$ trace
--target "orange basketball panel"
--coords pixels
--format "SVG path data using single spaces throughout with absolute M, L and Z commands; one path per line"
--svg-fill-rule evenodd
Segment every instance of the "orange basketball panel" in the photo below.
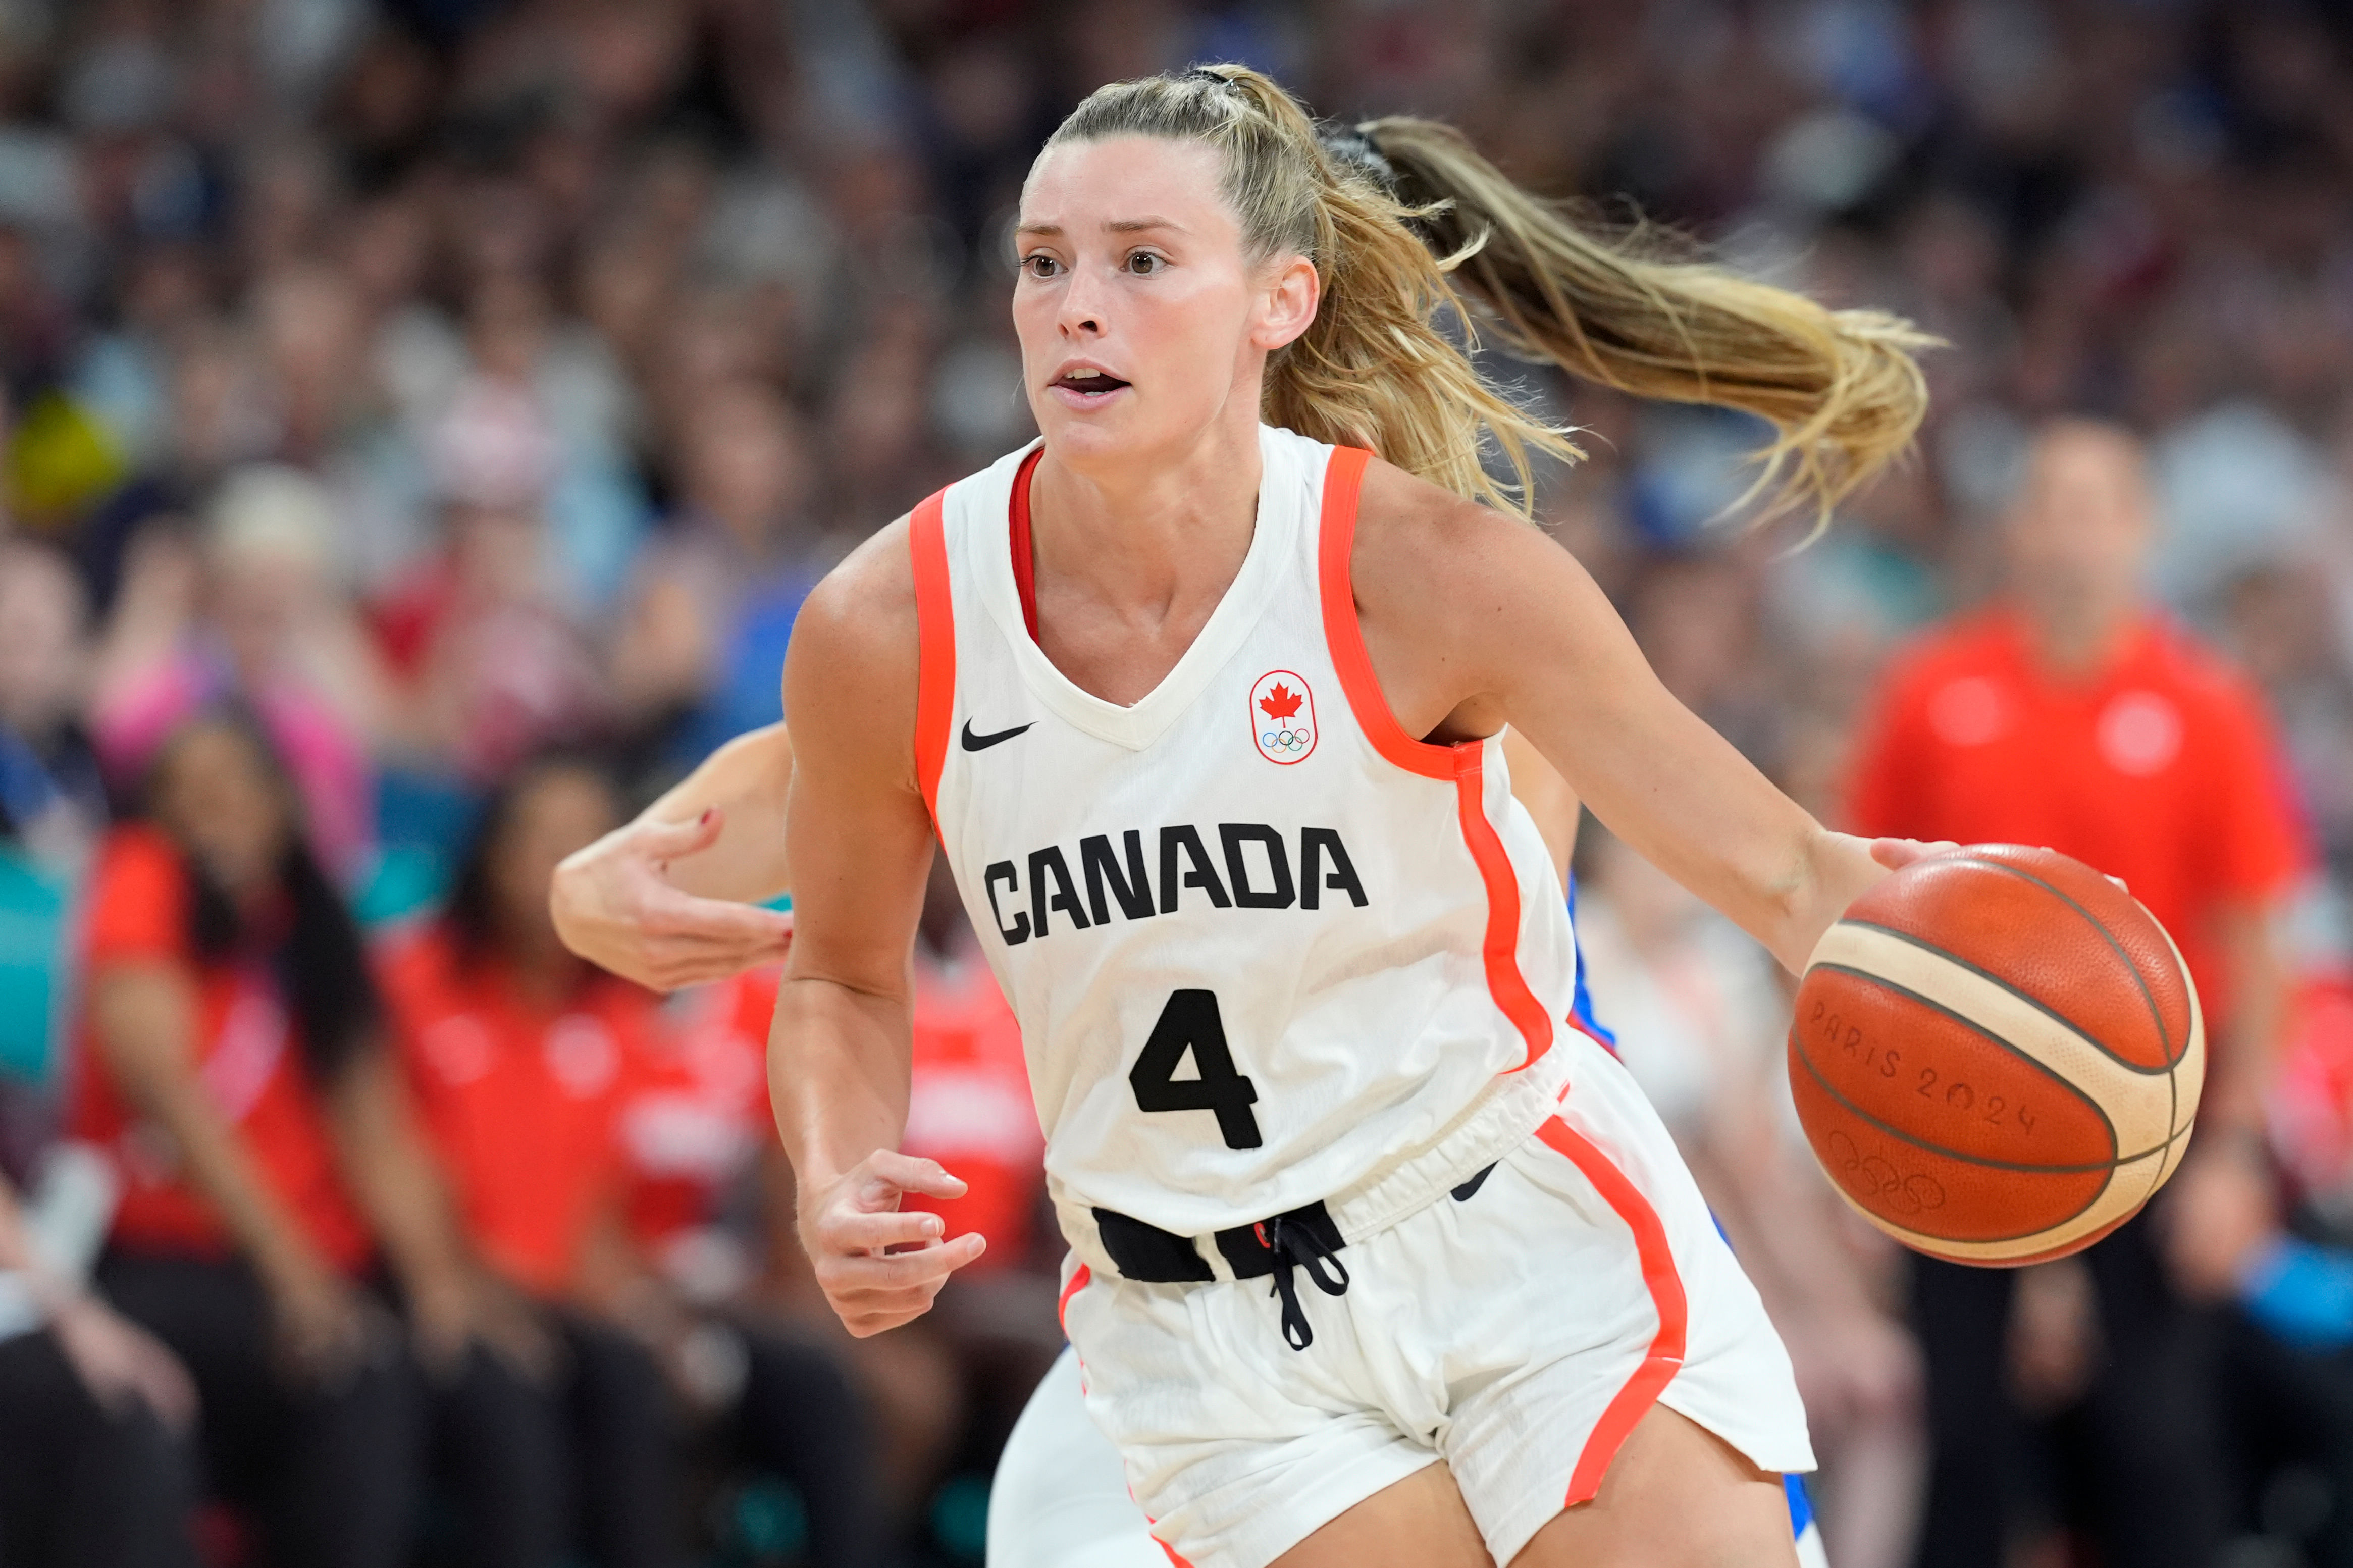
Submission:
M 1902 1228 L 1930 1238 L 1966 1243 L 1995 1242 L 2032 1237 L 2083 1213 L 2104 1192 L 2112 1173 L 2105 1168 L 2085 1172 L 2015 1171 L 1928 1150 L 1905 1141 L 1847 1109 L 1825 1089 L 1793 1047 L 1790 1053 L 1792 1091 L 1808 1136 L 1831 1179 L 1858 1208 Z
M 2187 1047 L 2194 1005 L 2190 985 L 2181 968 L 2175 946 L 2155 918 L 2132 895 L 2093 867 L 2052 850 L 2014 846 L 1974 846 L 1968 853 L 2040 877 L 2087 911 L 2127 954 L 2151 991 L 2169 1048 L 2166 1065 L 2179 1061 Z
M 1940 1152 L 2018 1166 L 2078 1168 L 2107 1164 L 2117 1153 L 2110 1120 L 2089 1096 L 1987 1032 L 1901 990 L 1846 970 L 1817 967 L 1809 971 L 1798 993 L 1790 1045 L 1822 1082 L 1854 1110 Z
M 2151 987 L 2127 952 L 2077 905 L 2043 882 L 1978 858 L 1949 857 L 1922 863 L 1905 876 L 1891 879 L 1856 902 L 1845 918 L 1893 930 L 1994 977 L 2049 1010 L 2120 1060 L 2146 1068 L 2163 1067 L 2179 1050 L 2180 1037 L 2169 1035 Z

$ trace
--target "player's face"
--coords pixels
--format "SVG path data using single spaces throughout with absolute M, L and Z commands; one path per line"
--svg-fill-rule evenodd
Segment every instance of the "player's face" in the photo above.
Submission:
M 1222 418 L 1256 420 L 1265 357 L 1307 327 L 1314 309 L 1314 269 L 1301 258 L 1254 259 L 1246 254 L 1239 222 L 1221 195 L 1218 153 L 1202 143 L 1139 135 L 1052 147 L 1035 164 L 1025 189 L 1016 239 L 1020 272 L 1013 300 L 1028 395 L 1036 420 L 1058 460 L 1081 470 L 1183 452 Z

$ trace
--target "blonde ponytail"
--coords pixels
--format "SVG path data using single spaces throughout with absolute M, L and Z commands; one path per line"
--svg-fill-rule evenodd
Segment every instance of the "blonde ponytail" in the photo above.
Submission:
M 1584 234 L 1556 208 L 1521 192 L 1448 127 L 1420 120 L 1384 119 L 1328 139 L 1279 83 L 1246 67 L 1221 65 L 1103 87 L 1082 102 L 1047 144 L 1138 134 L 1208 142 L 1220 152 L 1224 190 L 1253 258 L 1303 255 L 1318 267 L 1323 302 L 1310 329 L 1270 363 L 1261 416 L 1320 441 L 1367 447 L 1389 462 L 1462 495 L 1527 514 L 1532 451 L 1572 461 L 1581 456 L 1566 433 L 1533 417 L 1487 381 L 1440 324 L 1450 313 L 1467 330 L 1484 321 L 1507 348 L 1640 395 L 1745 408 L 1775 426 L 1753 494 L 1770 492 L 1767 510 L 1809 505 L 1820 516 L 1906 447 L 1925 409 L 1925 386 L 1910 353 L 1932 341 L 1881 312 L 1829 310 L 1804 297 L 1698 263 L 1652 258 Z M 1515 478 L 1500 484 L 1481 460 L 1492 444 Z
M 1494 333 L 1512 352 L 1549 360 L 1572 374 L 1640 396 L 1738 408 L 1769 422 L 1777 435 L 1757 456 L 1761 468 L 1750 496 L 1771 492 L 1774 510 L 1805 505 L 1821 517 L 1907 448 L 1926 410 L 1926 386 L 1913 354 L 1937 342 L 1896 316 L 1873 310 L 1831 310 L 1806 297 L 1703 262 L 1645 254 L 1641 232 L 1606 241 L 1512 184 L 1451 127 L 1423 120 L 1392 117 L 1358 128 L 1395 172 L 1397 187 L 1439 248 L 1459 258 L 1452 280 L 1485 304 Z

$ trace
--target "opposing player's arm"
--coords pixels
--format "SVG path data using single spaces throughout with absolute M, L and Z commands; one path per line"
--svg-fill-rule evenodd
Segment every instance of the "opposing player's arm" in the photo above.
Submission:
M 1571 555 L 1536 530 L 1377 462 L 1367 475 L 1352 569 L 1360 618 L 1377 674 L 1398 721 L 1411 733 L 1442 741 L 1493 733 L 1507 722 L 1521 730 L 1610 830 L 1750 932 L 1792 971 L 1801 969 L 1816 941 L 1849 902 L 1910 852 L 1829 832 L 1663 688 L 1606 596 Z
M 550 891 L 551 912 L 562 941 L 581 957 L 659 991 L 719 979 L 783 958 L 793 931 L 791 917 L 748 902 L 777 896 L 789 887 L 783 814 L 792 770 L 792 744 L 780 722 L 731 740 L 632 822 L 567 858 L 557 869 Z
M 919 641 L 904 522 L 871 539 L 813 593 L 800 614 L 786 664 L 785 692 L 797 752 L 786 812 L 786 846 L 795 874 L 797 931 L 770 1041 L 771 1092 L 778 1125 L 799 1184 L 799 1231 L 821 1288 L 854 1334 L 874 1333 L 920 1314 L 953 1269 L 980 1254 L 977 1234 L 941 1245 L 937 1216 L 896 1211 L 902 1191 L 955 1196 L 964 1186 L 934 1163 L 896 1153 L 908 1107 L 912 1033 L 910 955 L 933 848 L 932 825 L 913 772 Z

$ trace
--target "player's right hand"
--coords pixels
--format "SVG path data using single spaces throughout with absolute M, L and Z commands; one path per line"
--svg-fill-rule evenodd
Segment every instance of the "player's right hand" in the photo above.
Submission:
M 952 1272 L 983 1255 L 986 1238 L 975 1232 L 944 1241 L 944 1224 L 935 1214 L 900 1211 L 902 1194 L 953 1199 L 965 1194 L 967 1185 L 934 1161 L 878 1149 L 803 1205 L 799 1231 L 819 1288 L 851 1334 L 863 1339 L 902 1324 L 926 1312 Z
M 557 931 L 568 948 L 594 963 L 654 990 L 664 992 L 731 976 L 785 958 L 792 939 L 791 914 L 687 893 L 670 881 L 668 866 L 716 842 L 724 823 L 714 807 L 692 822 L 679 824 L 642 821 L 630 824 L 567 858 L 557 869 L 551 885 L 550 908 Z

